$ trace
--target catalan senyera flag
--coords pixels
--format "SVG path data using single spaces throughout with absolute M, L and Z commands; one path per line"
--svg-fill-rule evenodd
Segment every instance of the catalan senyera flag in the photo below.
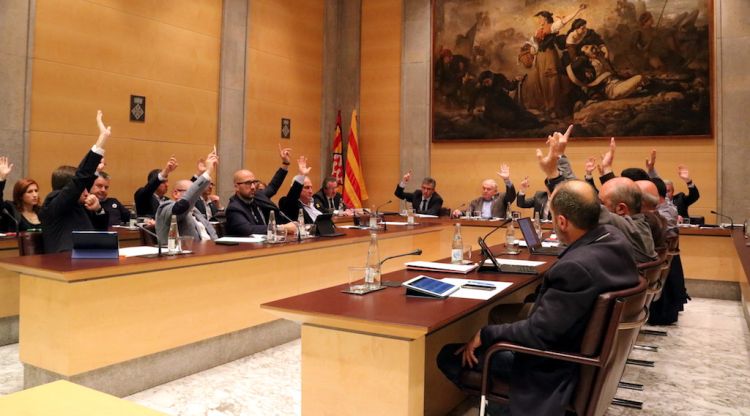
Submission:
M 337 115 L 335 133 L 333 144 L 332 171 L 331 176 L 337 179 L 337 191 L 342 193 L 344 182 L 344 174 L 343 151 L 341 124 L 341 111 L 339 110 Z
M 347 144 L 347 150 L 343 198 L 346 205 L 355 208 L 363 208 L 362 201 L 369 199 L 365 186 L 361 166 L 361 162 L 358 141 L 357 118 L 356 110 L 352 111 L 351 124 Z

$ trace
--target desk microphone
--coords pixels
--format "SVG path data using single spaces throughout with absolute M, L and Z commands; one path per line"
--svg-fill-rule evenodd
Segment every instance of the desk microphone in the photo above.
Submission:
M 733 220 L 730 216 L 722 214 L 716 211 L 712 210 L 709 212 L 711 213 L 724 218 L 728 218 L 730 221 L 729 229 L 733 229 L 734 228 L 734 224 Z
M 487 238 L 492 234 L 512 221 L 512 218 L 504 220 L 501 224 L 497 226 L 489 232 L 483 237 L 477 237 L 482 253 L 486 256 L 492 256 L 492 254 L 489 250 L 489 246 L 486 242 Z M 483 252 L 487 251 L 487 253 Z
M 384 206 L 391 203 L 392 201 L 393 200 L 388 200 L 388 201 L 376 207 L 375 211 L 374 213 L 370 212 L 370 215 L 374 215 L 377 217 L 375 218 L 380 218 L 379 210 Z M 383 216 L 383 230 L 387 232 L 387 225 L 385 220 L 385 216 Z
M 6 207 L 3 207 L 2 212 L 4 214 L 10 218 L 15 224 L 15 231 L 17 235 L 19 231 L 19 222 L 14 215 L 11 215 L 11 214 Z
M 381 267 L 388 260 L 395 258 L 412 255 L 422 255 L 422 250 L 418 248 L 410 252 L 406 253 L 399 254 L 387 257 L 381 261 L 380 260 L 379 267 Z M 381 281 L 381 286 L 392 287 L 400 287 L 402 282 L 393 281 Z
M 161 257 L 162 255 L 162 248 L 158 235 L 145 227 L 135 222 L 135 226 L 140 230 L 150 235 L 156 239 L 158 251 L 156 257 Z M 142 257 L 150 258 L 154 256 L 152 255 L 146 255 L 144 256 L 139 256 Z

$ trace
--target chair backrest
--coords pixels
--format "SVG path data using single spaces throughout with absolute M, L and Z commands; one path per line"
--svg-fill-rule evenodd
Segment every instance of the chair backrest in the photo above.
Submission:
M 440 217 L 450 217 L 451 213 L 452 212 L 450 208 L 446 207 L 441 207 L 439 214 Z
M 42 236 L 42 232 L 36 231 L 27 231 L 18 233 L 18 240 L 19 256 L 23 256 L 39 254 L 44 254 L 44 248 Z
M 641 263 L 637 265 L 639 275 L 647 281 L 648 287 L 648 291 L 646 297 L 646 306 L 649 306 L 656 293 L 661 290 L 660 278 L 663 272 L 665 261 L 666 263 L 666 250 L 664 250 L 664 256 L 656 260 L 645 263 Z
M 648 284 L 646 280 L 641 277 L 637 286 L 631 288 L 618 291 L 604 293 L 600 295 L 594 305 L 590 319 L 585 330 L 580 353 L 589 356 L 599 355 L 603 363 L 601 367 L 582 366 L 578 384 L 572 403 L 578 415 L 604 414 L 592 412 L 599 408 L 600 403 L 609 403 L 614 396 L 615 391 L 610 388 L 612 378 L 609 373 L 620 371 L 615 375 L 618 382 L 625 364 L 625 360 L 632 346 L 631 338 L 619 333 L 621 331 L 620 326 L 627 322 L 640 322 L 641 326 L 647 317 L 644 307 Z M 613 358 L 622 356 L 621 349 L 628 349 L 622 360 Z M 622 361 L 621 368 L 614 366 Z M 610 398 L 602 396 L 603 392 Z M 632 336 L 638 335 L 636 330 Z M 618 385 L 615 381 L 615 390 Z

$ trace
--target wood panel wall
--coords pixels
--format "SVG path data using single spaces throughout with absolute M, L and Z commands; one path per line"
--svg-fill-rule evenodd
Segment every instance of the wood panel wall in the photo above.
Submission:
M 310 174 L 314 187 L 318 187 L 322 169 L 318 164 L 320 159 L 320 124 L 322 85 L 324 5 L 323 0 L 292 0 L 280 2 L 272 0 L 252 0 L 249 16 L 249 36 L 247 62 L 247 134 L 245 148 L 245 167 L 253 171 L 260 180 L 269 181 L 280 164 L 278 145 L 293 148 L 293 159 L 305 154 L 313 170 Z M 280 139 L 281 118 L 291 118 L 291 140 Z M 294 162 L 290 169 L 290 179 L 297 171 Z M 279 196 L 286 194 L 286 184 Z
M 402 0 L 362 0 L 360 107 L 360 147 L 363 171 L 369 197 L 368 205 L 379 205 L 390 199 L 395 201 L 388 208 L 399 208 L 393 192 L 400 179 L 399 168 L 400 122 L 400 97 L 402 4 Z M 348 126 L 343 134 L 348 134 Z
M 165 0 L 157 2 L 146 0 L 119 1 L 115 0 L 37 0 L 34 40 L 29 170 L 30 176 L 38 180 L 43 194 L 50 190 L 50 172 L 62 164 L 77 165 L 98 134 L 95 118 L 97 108 L 104 112 L 106 123 L 112 126 L 113 135 L 107 146 L 107 171 L 114 177 L 110 193 L 125 203 L 132 203 L 133 192 L 145 183 L 148 170 L 163 166 L 171 154 L 176 155 L 180 163 L 173 179 L 189 178 L 199 157 L 205 156 L 216 142 L 217 128 L 220 42 L 222 4 L 215 0 Z M 146 123 L 129 122 L 130 94 L 146 96 Z

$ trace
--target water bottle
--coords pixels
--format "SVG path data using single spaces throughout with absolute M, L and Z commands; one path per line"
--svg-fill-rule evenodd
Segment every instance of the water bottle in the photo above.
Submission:
M 267 241 L 273 243 L 271 242 L 275 242 L 276 234 L 276 226 L 275 211 L 271 209 L 269 216 L 268 224 L 267 229 Z
M 506 229 L 506 251 L 511 254 L 516 254 L 517 252 L 516 236 L 515 231 L 516 226 L 515 225 L 515 219 L 513 219 L 508 225 Z M 512 216 L 508 217 L 512 219 Z
M 168 233 L 168 254 L 173 255 L 179 253 L 179 234 L 176 215 L 172 215 Z
M 540 240 L 541 242 L 542 238 L 542 230 L 540 218 L 539 211 L 535 211 L 534 214 L 534 228 L 536 233 Z
M 298 232 L 300 237 L 306 237 L 304 213 L 302 208 L 300 208 L 298 214 L 298 220 L 297 218 L 298 224 Z
M 370 236 L 370 242 L 367 255 L 366 266 L 365 282 L 367 289 L 372 290 L 380 288 L 380 276 L 381 274 L 379 253 L 377 239 L 377 233 L 371 231 Z
M 456 264 L 463 264 L 463 243 L 460 230 L 460 223 L 456 223 L 453 237 L 452 241 L 451 258 L 451 263 Z
M 372 229 L 377 229 L 377 220 L 378 215 L 377 215 L 375 206 L 372 206 L 370 213 L 369 223 L 369 227 Z

